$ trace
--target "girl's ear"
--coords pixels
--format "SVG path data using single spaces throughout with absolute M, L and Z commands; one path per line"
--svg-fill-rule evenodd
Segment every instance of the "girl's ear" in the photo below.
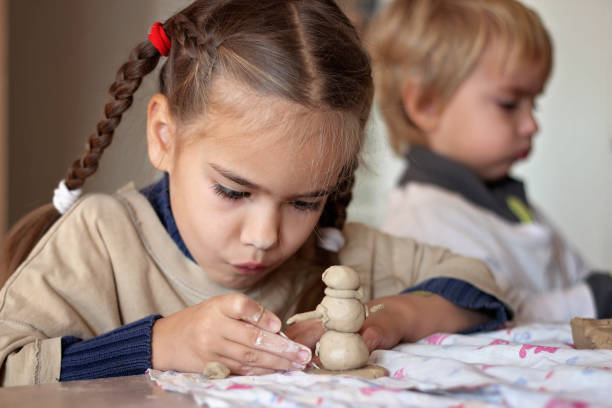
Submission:
M 172 115 L 170 114 L 168 100 L 163 94 L 157 93 L 149 101 L 147 112 L 147 141 L 149 158 L 153 166 L 161 171 L 169 171 L 172 166 L 173 156 L 173 151 L 175 147 L 175 137 L 176 127 Z
M 402 101 L 404 110 L 410 121 L 427 136 L 429 134 L 434 131 L 438 124 L 441 112 L 441 108 L 433 96 L 427 94 L 421 84 L 417 82 L 410 82 L 402 89 Z

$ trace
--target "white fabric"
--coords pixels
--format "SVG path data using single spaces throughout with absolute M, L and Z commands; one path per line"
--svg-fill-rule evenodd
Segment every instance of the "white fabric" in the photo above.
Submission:
M 531 296 L 527 302 L 523 302 L 522 308 L 520 310 L 521 320 L 526 321 L 532 321 L 543 320 L 540 316 L 546 316 L 546 320 L 551 321 L 567 321 L 568 316 L 587 317 L 594 317 L 594 303 L 592 300 L 593 296 L 587 284 L 582 282 L 567 288 L 548 291 Z
M 365 407 L 511 407 L 524 408 L 601 407 L 610 406 L 612 375 L 612 350 L 576 350 L 571 346 L 572 339 L 569 325 L 538 325 L 537 324 L 472 335 L 435 334 L 414 344 L 400 344 L 392 350 L 378 350 L 372 353 L 369 361 L 389 369 L 390 376 L 372 380 L 366 380 L 345 376 L 310 375 L 300 372 L 282 373 L 258 377 L 238 376 L 220 380 L 209 380 L 202 375 L 149 370 L 148 376 L 165 390 L 191 394 L 198 404 L 212 408 L 231 407 Z
M 316 230 L 318 231 L 318 246 L 331 252 L 338 252 L 344 247 L 345 241 L 342 232 L 336 228 L 327 227 Z
M 54 191 L 53 202 L 54 206 L 58 211 L 62 215 L 66 213 L 78 199 L 82 193 L 82 189 L 69 190 L 66 185 L 64 180 L 61 180 L 58 186 Z
M 391 234 L 410 237 L 429 244 L 446 247 L 457 253 L 483 260 L 490 266 L 498 284 L 517 313 L 516 318 L 519 322 L 543 322 L 566 321 L 573 317 L 595 317 L 595 307 L 592 293 L 581 281 L 590 273 L 590 269 L 576 252 L 572 250 L 556 229 L 536 210 L 534 214 L 535 222 L 527 224 L 511 223 L 489 211 L 476 206 L 461 196 L 438 187 L 419 183 L 410 183 L 405 187 L 395 190 L 390 194 L 389 204 L 381 229 Z

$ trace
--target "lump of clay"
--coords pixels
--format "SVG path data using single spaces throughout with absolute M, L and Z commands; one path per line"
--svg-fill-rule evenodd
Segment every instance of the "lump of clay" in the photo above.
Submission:
M 208 362 L 205 366 L 203 371 L 203 375 L 210 379 L 223 379 L 229 376 L 230 372 L 229 368 L 223 364 L 218 362 Z
M 369 356 L 369 350 L 362 337 L 357 333 L 344 333 L 330 330 L 323 335 L 317 344 L 316 353 L 319 357 L 323 367 L 329 370 L 348 370 L 362 367 L 367 363 Z
M 596 319 L 574 318 L 571 321 L 572 336 L 574 344 L 577 349 L 612 349 L 612 319 Z

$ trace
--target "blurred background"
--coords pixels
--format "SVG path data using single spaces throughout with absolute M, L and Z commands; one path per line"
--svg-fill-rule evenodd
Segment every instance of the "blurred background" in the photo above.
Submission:
M 86 138 L 93 131 L 107 98 L 107 87 L 133 47 L 144 40 L 152 23 L 165 18 L 187 4 L 191 0 L 0 0 L 0 18 L 4 32 L 0 39 L 0 238 L 13 223 L 26 213 L 51 200 L 52 192 L 72 161 L 82 153 Z M 608 45 L 612 34 L 612 0 L 523 0 L 538 12 L 551 32 L 555 45 L 555 64 L 552 76 L 544 95 L 540 100 L 537 115 L 541 129 L 530 159 L 516 168 L 515 174 L 526 179 L 531 200 L 543 209 L 595 268 L 612 269 L 612 47 Z M 151 74 L 143 84 L 101 162 L 100 170 L 87 182 L 86 191 L 113 191 L 131 180 L 141 187 L 157 176 L 147 160 L 145 146 L 145 110 L 148 99 L 156 89 L 156 74 Z M 370 124 L 370 135 L 365 153 L 366 168 L 360 169 L 354 200 L 349 210 L 349 218 L 376 226 L 380 220 L 387 192 L 393 187 L 402 168 L 402 161 L 393 156 L 386 142 L 384 125 L 375 111 Z M 373 0 L 344 0 L 343 5 L 359 25 L 365 25 L 376 4 Z

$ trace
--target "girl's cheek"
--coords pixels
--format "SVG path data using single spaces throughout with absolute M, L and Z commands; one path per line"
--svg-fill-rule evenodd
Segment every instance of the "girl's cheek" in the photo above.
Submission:
M 301 241 L 305 241 L 312 232 L 318 220 L 318 217 L 309 217 L 307 220 L 303 217 L 294 217 L 284 226 L 287 236 L 294 237 L 294 239 Z

